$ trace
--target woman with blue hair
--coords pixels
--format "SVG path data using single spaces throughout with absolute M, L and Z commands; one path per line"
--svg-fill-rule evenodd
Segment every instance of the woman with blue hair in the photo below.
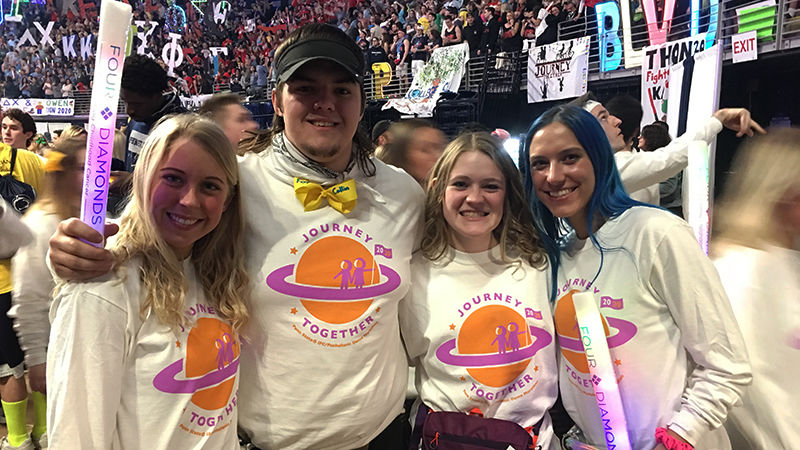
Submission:
M 598 302 L 620 391 L 633 449 L 731 449 L 723 427 L 730 408 L 740 401 L 743 388 L 752 380 L 743 340 L 716 271 L 695 240 L 691 229 L 684 221 L 663 210 L 632 200 L 623 188 L 603 126 L 590 113 L 573 106 L 558 106 L 545 113 L 530 127 L 520 158 L 520 166 L 543 241 L 552 262 L 554 314 L 562 357 L 559 370 L 561 395 L 566 409 L 589 443 L 605 444 L 605 430 L 576 319 L 572 297 L 573 293 L 590 291 Z

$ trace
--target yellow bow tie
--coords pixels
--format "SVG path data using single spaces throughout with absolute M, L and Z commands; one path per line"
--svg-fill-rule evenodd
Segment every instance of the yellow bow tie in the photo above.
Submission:
M 357 197 L 355 181 L 352 178 L 328 188 L 323 188 L 320 184 L 312 182 L 308 180 L 294 177 L 294 187 L 296 198 L 303 204 L 305 212 L 315 210 L 323 206 L 323 198 L 327 199 L 329 205 L 342 213 L 347 214 L 351 212 L 356 206 Z

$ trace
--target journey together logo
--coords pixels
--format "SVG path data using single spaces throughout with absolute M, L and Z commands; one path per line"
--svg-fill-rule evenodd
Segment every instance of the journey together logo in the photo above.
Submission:
M 293 328 L 308 341 L 330 347 L 343 347 L 357 343 L 367 335 L 375 325 L 381 308 L 373 306 L 374 298 L 392 293 L 401 283 L 400 275 L 395 271 L 375 259 L 379 256 L 386 260 L 392 259 L 392 249 L 374 242 L 374 238 L 361 229 L 339 224 L 324 224 L 305 231 L 299 244 L 289 249 L 289 257 L 297 257 L 297 262 L 280 267 L 269 274 L 266 279 L 267 286 L 278 292 L 298 298 L 301 308 L 293 307 L 286 311 L 292 316 Z M 335 231 L 342 234 L 329 234 Z
M 234 391 L 235 381 L 238 370 L 240 347 L 229 325 L 214 317 L 200 317 L 190 330 L 184 343 L 179 340 L 175 341 L 175 346 L 184 348 L 185 356 L 160 371 L 153 379 L 153 386 L 161 392 L 172 394 L 192 394 L 191 403 L 196 408 L 188 408 L 184 413 L 185 423 L 181 423 L 180 428 L 184 431 L 197 435 L 209 435 L 225 428 L 230 425 L 237 400 Z
M 459 327 L 451 323 L 448 328 L 455 336 L 440 345 L 436 351 L 436 356 L 442 363 L 464 369 L 471 379 L 461 375 L 461 380 L 465 382 L 464 394 L 471 398 L 489 401 L 510 401 L 521 397 L 539 383 L 534 374 L 540 369 L 534 364 L 533 370 L 527 370 L 535 354 L 552 343 L 552 336 L 546 330 L 528 323 L 526 319 L 543 320 L 542 312 L 524 307 L 525 317 L 518 310 L 522 310 L 522 302 L 514 297 L 498 293 L 486 293 L 472 298 L 456 310 L 457 317 L 466 317 Z

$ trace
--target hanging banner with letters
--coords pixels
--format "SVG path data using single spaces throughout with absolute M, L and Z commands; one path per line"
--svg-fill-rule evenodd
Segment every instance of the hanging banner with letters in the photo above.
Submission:
M 579 38 L 531 48 L 528 54 L 527 79 L 527 89 L 528 103 L 535 103 L 554 100 L 577 97 L 584 94 L 587 89 L 588 63 L 590 36 Z
M 644 47 L 644 57 L 642 63 L 641 98 L 643 113 L 641 124 L 643 126 L 650 124 L 657 120 L 666 121 L 668 106 L 668 82 L 670 74 L 670 66 L 681 63 L 688 57 L 705 49 L 707 42 L 705 32 L 691 37 L 654 46 Z
M 1 98 L 0 105 L 4 111 L 11 108 L 17 108 L 33 116 L 70 116 L 74 115 L 74 99 L 37 99 L 33 98 L 23 99 L 15 99 Z

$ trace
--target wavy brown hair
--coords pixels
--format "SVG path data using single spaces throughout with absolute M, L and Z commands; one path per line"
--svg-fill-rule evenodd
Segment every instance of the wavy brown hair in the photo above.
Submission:
M 546 254 L 534 225 L 528 202 L 524 193 L 520 174 L 510 157 L 501 146 L 499 141 L 486 132 L 463 133 L 448 145 L 432 170 L 429 180 L 425 206 L 424 234 L 420 250 L 428 260 L 437 261 L 445 255 L 451 245 L 450 229 L 443 213 L 444 196 L 452 168 L 463 153 L 475 151 L 484 153 L 494 162 L 505 178 L 506 185 L 502 219 L 493 232 L 500 246 L 502 260 L 507 263 L 519 263 L 523 261 L 538 269 L 543 269 L 547 264 Z
M 220 128 L 210 120 L 195 114 L 184 114 L 165 118 L 155 127 L 146 140 L 134 171 L 131 198 L 122 215 L 119 234 L 111 249 L 120 264 L 133 258 L 141 258 L 142 264 L 140 272 L 147 296 L 141 306 L 141 315 L 152 309 L 161 323 L 174 328 L 184 325 L 184 299 L 188 287 L 182 271 L 182 264 L 157 231 L 151 213 L 150 191 L 159 166 L 168 155 L 174 143 L 181 138 L 191 139 L 211 155 L 224 172 L 229 189 L 228 204 L 216 228 L 194 243 L 190 257 L 198 280 L 206 296 L 206 300 L 225 318 L 231 322 L 234 331 L 240 331 L 249 318 L 246 306 L 249 296 L 249 279 L 244 266 L 244 223 L 237 162 L 232 146 Z

